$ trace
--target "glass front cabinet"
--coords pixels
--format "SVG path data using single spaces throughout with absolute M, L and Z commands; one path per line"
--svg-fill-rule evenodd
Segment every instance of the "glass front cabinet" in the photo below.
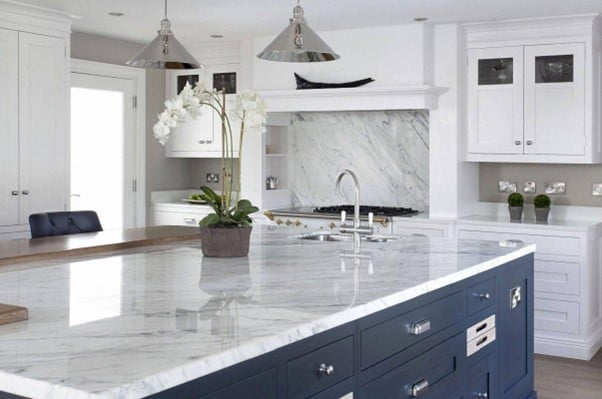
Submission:
M 467 161 L 485 162 L 600 163 L 599 119 L 600 95 L 599 85 L 600 77 L 600 49 L 594 49 L 591 41 L 546 44 L 532 43 L 521 45 L 499 46 L 471 48 L 469 38 L 468 59 L 468 132 Z M 498 38 L 504 34 L 498 31 Z

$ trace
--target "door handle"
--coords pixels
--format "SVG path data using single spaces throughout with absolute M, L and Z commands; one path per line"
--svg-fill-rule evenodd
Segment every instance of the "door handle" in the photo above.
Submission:
M 29 194 L 29 190 L 22 190 L 22 194 L 24 195 L 28 195 Z
M 20 193 L 16 190 L 12 190 L 14 191 L 11 191 L 11 195 L 14 196 L 18 196 L 19 194 Z

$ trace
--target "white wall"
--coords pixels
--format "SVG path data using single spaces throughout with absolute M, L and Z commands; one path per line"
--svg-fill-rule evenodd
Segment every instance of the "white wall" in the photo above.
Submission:
M 256 90 L 295 89 L 294 71 L 308 80 L 330 82 L 343 82 L 371 77 L 376 80 L 370 86 L 413 85 L 429 84 L 432 80 L 430 56 L 424 52 L 429 46 L 424 43 L 430 41 L 432 29 L 428 24 L 414 24 L 333 31 L 322 31 L 318 33 L 331 48 L 341 56 L 339 60 L 321 63 L 282 63 L 262 60 L 255 57 L 274 37 L 261 37 L 242 43 L 242 67 L 250 70 L 250 87 Z

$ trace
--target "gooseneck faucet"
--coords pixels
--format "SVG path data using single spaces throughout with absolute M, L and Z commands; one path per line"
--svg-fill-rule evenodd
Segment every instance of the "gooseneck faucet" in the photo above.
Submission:
M 359 241 L 359 234 L 373 234 L 373 229 L 372 225 L 373 221 L 373 214 L 369 213 L 369 223 L 368 227 L 361 226 L 360 215 L 360 187 L 358 178 L 352 170 L 344 169 L 338 176 L 335 183 L 336 193 L 341 194 L 340 188 L 341 180 L 345 175 L 349 175 L 353 181 L 355 198 L 354 207 L 354 211 L 353 226 L 349 226 L 345 225 L 346 214 L 343 210 L 341 213 L 341 219 L 342 223 L 340 227 L 341 233 L 353 233 L 354 237 L 354 241 Z

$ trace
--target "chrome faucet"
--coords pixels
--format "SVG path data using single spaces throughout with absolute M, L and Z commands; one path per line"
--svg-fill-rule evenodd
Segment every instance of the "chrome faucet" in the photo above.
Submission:
M 345 224 L 346 218 L 345 210 L 341 212 L 341 220 L 340 233 L 353 233 L 354 237 L 354 241 L 359 241 L 359 234 L 373 234 L 373 214 L 369 213 L 369 222 L 367 227 L 361 226 L 360 215 L 360 190 L 359 181 L 355 173 L 345 168 L 338 176 L 335 183 L 336 193 L 341 195 L 340 186 L 341 180 L 345 175 L 349 175 L 353 181 L 355 197 L 354 208 L 353 226 L 349 226 Z

